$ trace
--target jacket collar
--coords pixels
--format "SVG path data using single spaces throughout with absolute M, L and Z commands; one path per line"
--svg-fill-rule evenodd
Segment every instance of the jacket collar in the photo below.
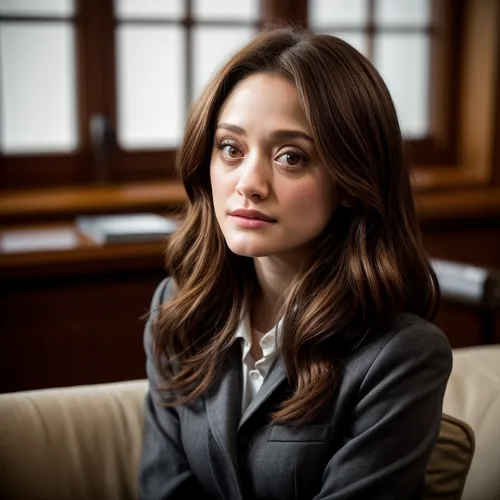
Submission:
M 226 467 L 218 470 L 230 470 L 231 474 L 224 473 L 224 478 L 218 478 L 219 484 L 225 484 L 230 498 L 242 498 L 243 494 L 240 487 L 238 460 L 238 433 L 241 428 L 259 409 L 262 405 L 286 378 L 285 370 L 282 361 L 277 359 L 255 397 L 241 416 L 242 380 L 242 370 L 241 361 L 242 357 L 241 342 L 235 342 L 231 347 L 225 360 L 221 375 L 218 383 L 208 390 L 204 396 L 208 421 L 212 433 L 221 451 L 223 456 L 218 458 L 225 462 Z

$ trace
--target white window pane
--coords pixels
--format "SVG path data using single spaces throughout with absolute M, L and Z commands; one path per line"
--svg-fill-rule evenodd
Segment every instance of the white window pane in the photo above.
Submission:
M 185 13 L 185 0 L 115 0 L 115 13 L 118 18 L 123 19 L 138 18 L 153 19 L 158 17 L 163 18 L 180 19 L 184 17 Z
M 420 27 L 430 24 L 430 18 L 431 14 L 430 5 L 430 0 L 378 0 L 375 4 L 375 23 L 381 26 L 395 26 L 400 25 Z
M 205 85 L 215 73 L 218 70 L 222 67 L 225 62 L 255 35 L 255 29 L 250 27 L 229 28 L 221 27 L 195 27 L 193 31 L 193 46 L 194 50 L 193 59 L 194 87 L 194 93 L 196 97 Z
M 180 142 L 184 121 L 185 88 L 184 67 L 185 51 L 182 28 L 177 26 L 121 26 L 117 31 L 118 137 L 121 146 L 126 149 L 160 148 L 177 146 Z
M 74 0 L 0 0 L 0 14 L 20 15 L 54 16 L 63 16 L 65 17 L 74 15 Z
M 309 7 L 309 23 L 312 29 L 323 27 L 332 27 L 342 25 L 357 26 L 362 27 L 367 21 L 368 10 L 367 5 L 367 0 L 309 0 L 308 9 Z
M 25 23 L 1 23 L 0 27 L 1 117 L 1 150 L 6 153 L 47 152 L 66 152 L 75 150 L 77 146 L 77 118 L 75 96 L 74 28 L 68 23 L 53 22 L 35 23 Z
M 429 63 L 429 39 L 425 34 L 415 33 L 399 34 L 388 33 L 379 35 L 375 39 L 375 47 L 374 62 L 385 81 L 390 91 L 396 106 L 404 134 L 413 138 L 425 137 L 428 133 Z
M 315 33 L 322 34 L 332 35 L 345 41 L 351 45 L 365 56 L 367 55 L 367 38 L 363 32 L 324 32 L 320 30 Z
M 249 22 L 258 20 L 260 12 L 260 0 L 193 0 L 193 16 L 195 20 L 235 20 Z

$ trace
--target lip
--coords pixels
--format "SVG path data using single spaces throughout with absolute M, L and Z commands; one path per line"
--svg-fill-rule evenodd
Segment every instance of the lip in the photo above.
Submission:
M 239 226 L 244 228 L 251 229 L 258 229 L 266 227 L 271 225 L 277 221 L 262 212 L 255 210 L 241 209 L 237 209 L 229 213 L 234 223 Z
M 247 219 L 264 221 L 269 222 L 275 222 L 277 221 L 266 214 L 257 210 L 240 208 L 230 212 L 230 215 L 234 217 L 239 217 Z

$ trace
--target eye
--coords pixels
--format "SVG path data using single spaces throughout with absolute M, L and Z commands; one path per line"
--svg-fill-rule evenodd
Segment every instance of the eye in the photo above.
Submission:
M 277 157 L 275 161 L 286 167 L 296 167 L 304 165 L 307 163 L 307 159 L 305 156 L 294 151 L 287 151 L 282 153 Z
M 236 159 L 241 158 L 244 156 L 243 155 L 239 149 L 234 146 L 230 144 L 221 145 L 221 152 L 222 156 L 228 159 Z

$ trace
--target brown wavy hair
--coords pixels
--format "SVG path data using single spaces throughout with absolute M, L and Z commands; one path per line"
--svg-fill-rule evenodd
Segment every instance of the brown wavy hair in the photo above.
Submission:
M 398 119 L 390 94 L 377 71 L 367 59 L 345 42 L 334 37 L 285 28 L 262 33 L 233 57 L 216 75 L 190 110 L 182 146 L 178 152 L 176 168 L 188 195 L 185 221 L 169 242 L 166 251 L 166 266 L 175 283 L 176 293 L 161 309 L 154 325 L 155 353 L 170 397 L 165 405 L 188 404 L 193 402 L 218 380 L 222 363 L 232 343 L 246 303 L 257 285 L 252 258 L 237 256 L 228 249 L 214 213 L 209 172 L 217 116 L 222 104 L 239 81 L 254 73 L 278 75 L 294 83 L 319 155 L 335 183 L 355 201 L 352 207 L 339 206 L 317 241 L 307 263 L 292 280 L 284 300 L 281 340 L 277 347 L 292 388 L 291 395 L 271 416 L 278 423 L 302 423 L 310 421 L 333 397 L 341 379 L 343 359 L 361 344 L 382 333 L 400 312 L 408 311 L 431 320 L 440 297 L 437 280 L 423 247 L 413 201 Z

